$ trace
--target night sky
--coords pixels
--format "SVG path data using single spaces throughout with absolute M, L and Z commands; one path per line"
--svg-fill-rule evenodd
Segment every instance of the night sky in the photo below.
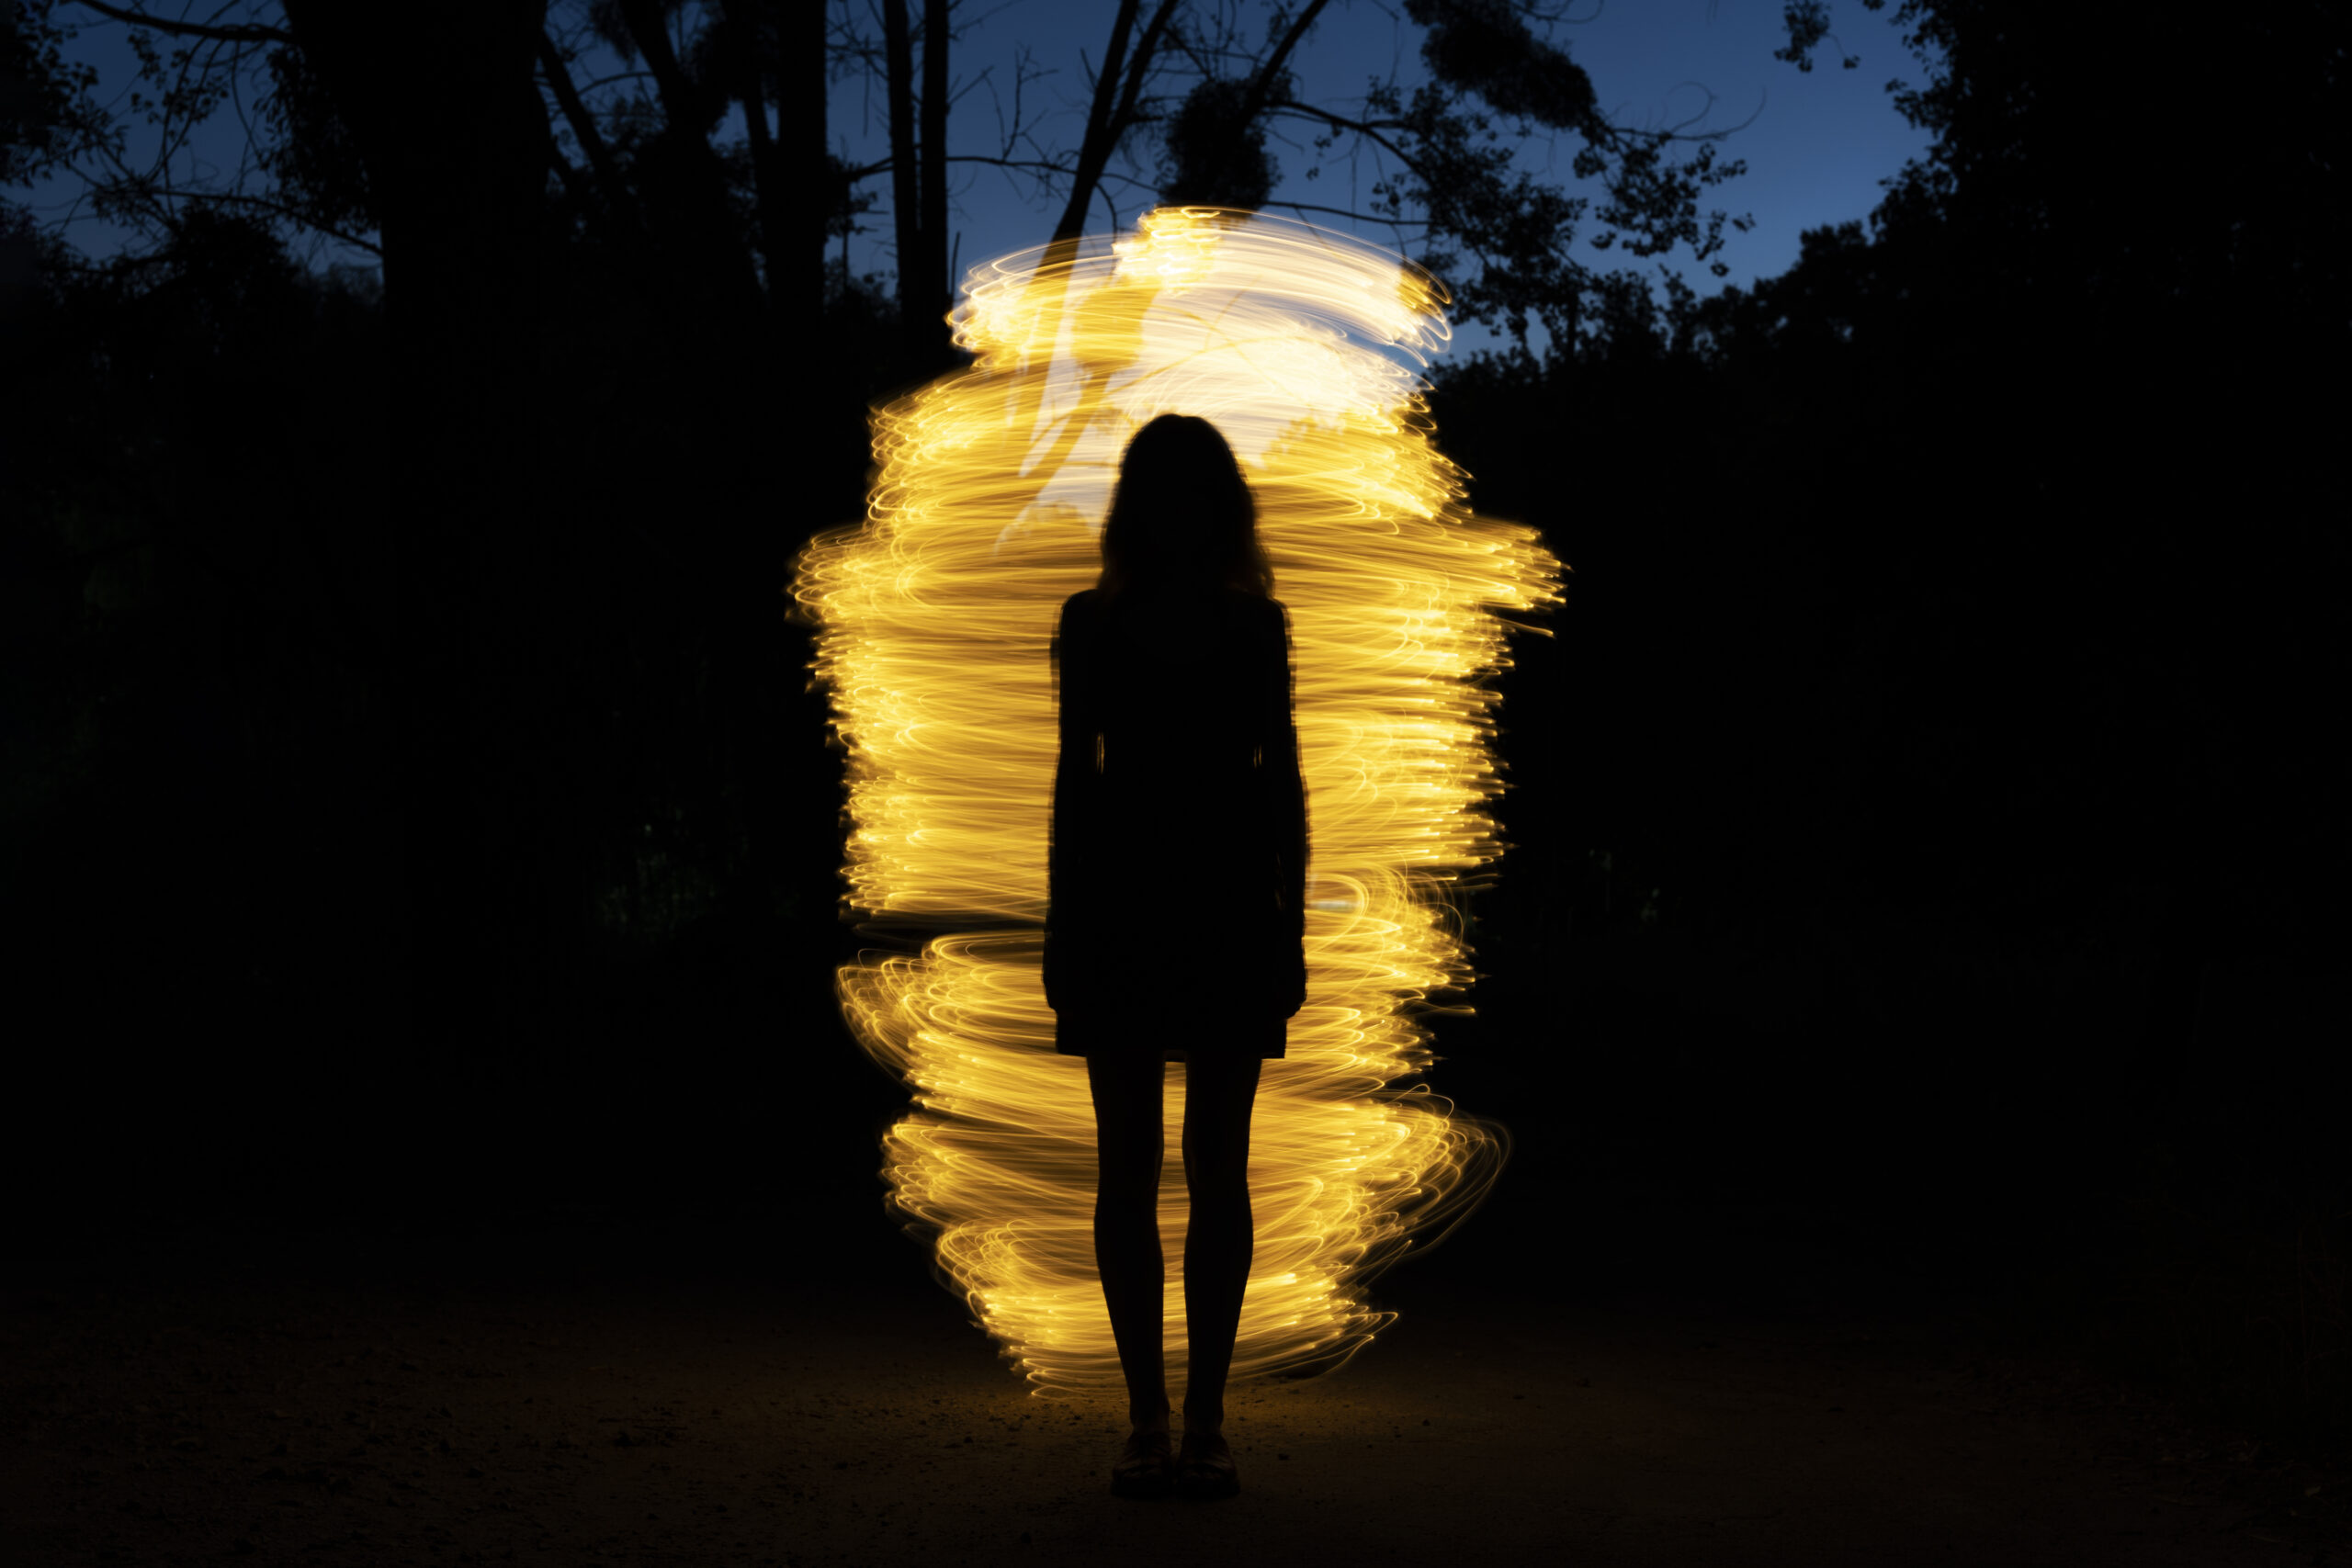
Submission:
M 1442 1095 L 1509 1154 L 1482 1201 L 1363 1288 L 1389 1325 L 1329 1376 L 1235 1383 L 1227 1415 L 1243 1490 L 1211 1511 L 1111 1496 L 1125 1399 L 1031 1400 L 892 1193 L 882 1150 L 918 1097 L 844 1022 L 842 970 L 940 933 L 844 908 L 843 759 L 793 572 L 874 498 L 876 412 L 959 363 L 933 309 L 899 309 L 888 176 L 847 243 L 852 288 L 822 281 L 826 164 L 781 96 L 764 210 L 722 160 L 741 110 L 681 133 L 571 0 L 547 9 L 615 158 L 600 170 L 528 101 L 538 39 L 474 6 L 162 4 L 155 15 L 291 28 L 323 108 L 301 124 L 350 154 L 295 194 L 381 220 L 390 276 L 366 249 L 188 196 L 167 235 L 110 225 L 71 171 L 8 197 L 1 237 L 0 883 L 17 1224 L 0 1292 L 0 1561 L 697 1562 L 1529 1562 L 1653 1565 L 2352 1562 L 2352 1175 L 2333 1077 L 2347 1019 L 2346 495 L 2333 387 L 2352 347 L 2347 13 L 2321 0 L 2211 16 L 2003 0 L 1835 1 L 1810 73 L 1773 58 L 1804 0 L 1616 0 L 1555 29 L 1617 124 L 1726 130 L 1724 279 L 1689 256 L 1593 253 L 1538 302 L 1580 335 L 1519 359 L 1459 329 L 1425 404 L 1479 514 L 1532 530 L 1570 570 L 1495 674 L 1500 859 L 1442 898 L 1476 981 L 1403 998 L 1434 1060 L 1370 1091 Z M 1111 4 L 967 0 L 949 146 L 993 157 L 1014 108 L 1043 153 L 1072 153 Z M 258 48 L 230 98 L 168 150 L 133 109 L 130 25 L 63 0 L 21 26 L 71 25 L 134 168 L 232 193 L 267 74 Z M 1371 76 L 1424 79 L 1406 7 L 1339 0 L 1294 62 L 1306 98 L 1341 104 Z M 950 169 L 956 271 L 1046 242 L 1061 198 L 976 162 Z M 888 153 L 882 84 L 841 51 L 844 28 L 879 42 L 883 0 L 832 6 L 830 152 L 855 165 Z M 1272 211 L 1348 205 L 1380 175 L 1280 145 Z M 1148 135 L 1114 158 L 1091 230 L 1132 226 L 1158 171 Z M 1217 930 L 1190 929 L 1179 1008 L 1234 1018 Z M 1679 338 L 1609 277 L 1665 266 L 1702 300 Z M 776 53 L 715 41 L 713 60 L 814 74 L 817 51 L 779 5 Z M 1060 1190 L 1091 1198 L 1093 1145 L 1022 1125 Z M 1893 80 L 1962 84 L 1934 141 L 1895 112 Z M 1352 609 L 1357 535 L 1294 577 Z M 1899 11 L 1957 29 L 1951 58 L 1921 62 L 1897 33 Z M 1567 134 L 1518 148 L 1519 167 L 1566 177 Z M 21 211 L 98 262 L 47 266 Z M 1931 150 L 1951 183 L 1883 197 Z
M 1881 197 L 1880 184 L 1925 150 L 1928 139 L 1894 111 L 1885 84 L 1921 73 L 1888 12 L 1841 12 L 1838 41 L 1861 63 L 1849 72 L 1825 45 L 1809 73 L 1771 57 L 1786 38 L 1778 7 L 1758 0 L 1657 0 L 1652 4 L 1575 6 L 1558 35 L 1590 75 L 1603 105 L 1617 122 L 1647 130 L 1680 124 L 1690 134 L 1738 127 L 1718 155 L 1746 159 L 1749 172 L 1716 190 L 1710 204 L 1757 220 L 1746 234 L 1728 232 L 1721 280 L 1680 253 L 1652 263 L 1679 269 L 1701 295 L 1778 274 L 1794 261 L 1803 231 L 1863 217 Z M 1020 118 L 1039 145 L 1066 152 L 1083 127 L 1088 61 L 1101 58 L 1109 9 L 1071 0 L 1013 0 L 969 9 L 976 19 L 952 53 L 955 102 L 949 138 L 956 154 L 999 155 L 1014 114 L 1014 86 L 1024 51 L 1034 77 L 1021 89 Z M 1302 89 L 1317 101 L 1340 102 L 1392 73 L 1407 92 L 1428 78 L 1412 30 L 1392 8 L 1359 0 L 1331 7 L 1295 58 Z M 960 164 L 950 178 L 959 267 L 1044 243 L 1060 209 L 1025 173 Z M 842 63 L 828 105 L 837 153 L 860 165 L 887 156 L 887 118 L 877 83 L 860 65 Z M 130 93 L 137 64 L 121 23 L 88 12 L 68 57 L 99 70 L 101 99 Z M 186 136 L 170 156 L 175 172 L 236 170 L 247 141 L 234 98 Z M 1273 200 L 1347 208 L 1351 173 L 1366 188 L 1377 176 L 1368 157 L 1352 171 L 1336 162 L 1313 182 L 1304 177 L 1311 150 L 1300 144 L 1280 150 L 1284 178 Z M 62 174 L 35 187 L 31 204 L 46 220 L 72 215 L 74 243 L 91 256 L 107 255 L 128 237 L 117 225 L 74 205 L 82 182 Z M 582 27 L 584 54 L 573 69 L 587 101 L 599 106 L 650 88 Z M 849 253 L 859 274 L 892 269 L 888 175 L 865 182 L 876 199 Z M 1140 143 L 1114 162 L 1106 190 L 1123 226 L 1148 201 L 1152 152 Z M 1520 163 L 1578 189 L 1566 164 L 1573 149 L 1566 139 L 1526 146 Z M 313 265 L 373 264 L 366 254 L 316 236 Z M 154 159 L 160 132 L 132 119 L 126 162 Z M 1320 213 L 1298 216 L 1394 244 L 1395 231 Z M 1475 325 L 1456 334 L 1456 354 L 1493 344 L 1492 334 Z M 881 30 L 869 7 L 857 7 L 857 28 L 876 39 Z M 741 136 L 741 111 L 731 111 L 719 134 Z M 246 83 L 242 104 L 250 114 L 257 88 Z M 560 28 L 571 8 L 556 6 L 550 17 Z M 1109 211 L 1097 205 L 1098 226 L 1109 229 Z

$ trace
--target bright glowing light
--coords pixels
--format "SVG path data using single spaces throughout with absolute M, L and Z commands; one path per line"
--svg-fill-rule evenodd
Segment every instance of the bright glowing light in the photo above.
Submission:
M 1311 823 L 1307 1001 L 1261 1081 L 1250 1165 L 1257 1243 L 1231 1375 L 1338 1366 L 1389 1321 L 1363 1299 L 1373 1274 L 1474 1207 L 1500 1170 L 1503 1134 L 1425 1090 L 1385 1087 L 1433 1060 L 1413 1010 L 1433 987 L 1468 983 L 1467 960 L 1437 900 L 1446 883 L 1495 856 L 1490 672 L 1505 664 L 1501 610 L 1530 612 L 1557 601 L 1559 564 L 1532 529 L 1470 514 L 1461 473 L 1433 448 L 1420 371 L 1448 336 L 1435 281 L 1378 249 L 1304 224 L 1198 208 L 1148 212 L 1133 236 L 1031 251 L 973 269 L 955 321 L 977 361 L 875 412 L 876 474 L 865 523 L 818 536 L 797 562 L 795 595 L 820 626 L 814 671 L 831 691 L 851 799 L 847 902 L 865 919 L 940 931 L 916 956 L 871 954 L 840 975 L 844 1011 L 862 1047 L 910 1085 L 917 1107 L 886 1136 L 884 1174 L 900 1211 L 934 1235 L 938 1265 L 1036 1393 L 1124 1386 L 1091 1250 L 1095 1136 L 1082 1060 L 1057 1055 L 1040 968 L 1056 725 L 1047 649 L 1060 604 L 1099 572 L 1099 531 L 1125 441 L 1159 412 L 1189 412 L 1217 423 L 1243 460 L 1294 637 L 1296 716 Z M 1184 1081 L 1168 1080 L 1170 1172 L 1161 1190 L 1169 1367 L 1184 1364 L 1181 1259 L 1187 1206 L 1176 1159 Z M 1165 939 L 1170 1007 L 1215 992 L 1219 933 L 1171 929 Z

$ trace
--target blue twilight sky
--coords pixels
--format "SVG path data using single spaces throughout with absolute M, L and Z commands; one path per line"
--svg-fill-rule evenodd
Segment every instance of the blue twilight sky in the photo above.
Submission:
M 1889 18 L 1849 4 L 1834 8 L 1838 30 L 1807 74 L 1771 57 L 1786 37 L 1779 0 L 1584 0 L 1555 34 L 1590 74 L 1605 111 L 1623 125 L 1734 130 L 1716 155 L 1747 160 L 1748 173 L 1706 193 L 1706 204 L 1757 220 L 1750 232 L 1728 232 L 1720 283 L 1685 251 L 1646 260 L 1589 252 L 1593 264 L 1674 267 L 1702 295 L 1784 271 L 1796 259 L 1804 230 L 1864 216 L 1879 198 L 1881 183 L 1928 145 L 1894 110 L 1885 84 L 1925 74 Z M 957 12 L 966 32 L 950 59 L 957 96 L 949 128 L 955 153 L 999 153 L 1023 50 L 1033 73 L 1020 94 L 1023 117 L 1037 146 L 1069 151 L 1083 127 L 1088 61 L 1099 60 L 1114 10 L 1111 0 L 964 0 Z M 1417 31 L 1385 0 L 1337 0 L 1294 59 L 1305 96 L 1336 105 L 1362 96 L 1368 79 L 1394 74 L 1407 89 L 1423 79 Z M 957 271 L 1044 242 L 1060 209 L 1025 175 L 964 164 L 950 177 Z M 256 65 L 239 95 L 183 139 L 169 158 L 180 184 L 233 185 L 265 77 Z M 837 151 L 857 163 L 877 162 L 888 151 L 883 96 L 854 66 L 834 82 L 828 111 Z M 124 27 L 65 0 L 57 17 L 84 26 L 70 52 L 99 68 L 98 99 L 125 107 L 136 73 Z M 1307 181 L 1308 150 L 1276 146 L 1284 175 L 1273 200 L 1357 207 L 1378 175 L 1368 162 L 1351 174 L 1341 164 Z M 87 212 L 81 181 L 69 175 L 44 182 L 30 197 L 43 220 L 74 215 L 69 232 L 85 254 L 109 254 L 135 237 Z M 575 77 L 599 107 L 651 86 L 599 45 L 575 65 Z M 869 183 L 878 201 L 849 249 L 857 272 L 892 269 L 887 176 Z M 1574 140 L 1523 145 L 1521 165 L 1566 183 Z M 370 263 L 368 255 L 319 235 L 295 243 L 313 266 Z M 878 39 L 878 8 L 869 0 L 836 0 L 835 16 Z M 1157 147 L 1138 137 L 1113 170 L 1150 181 Z M 1148 192 L 1114 179 L 1109 186 L 1120 223 L 1131 224 Z M 548 19 L 559 36 L 582 31 L 579 0 L 553 0 Z M 1393 244 L 1388 229 L 1306 213 L 1307 220 Z M 161 133 L 138 125 L 130 141 L 133 161 L 157 157 Z M 156 14 L 212 19 L 219 8 L 146 0 Z M 1253 0 L 1225 0 L 1261 37 L 1265 10 Z M 1493 341 L 1467 330 L 1455 335 L 1456 354 Z M 277 24 L 277 6 L 262 2 L 249 15 Z M 1861 57 L 1858 70 L 1839 69 L 1840 53 Z M 243 187 L 258 195 L 267 183 L 256 174 Z
M 1804 230 L 1866 216 L 1881 196 L 1880 185 L 1929 143 L 1897 114 L 1884 87 L 1892 77 L 1917 83 L 1925 73 L 1885 13 L 1837 6 L 1838 41 L 1862 63 L 1851 72 L 1838 67 L 1839 51 L 1825 42 L 1809 74 L 1772 57 L 1786 37 L 1779 0 L 1583 0 L 1553 35 L 1589 73 L 1605 111 L 1620 124 L 1701 131 L 1741 127 L 1718 146 L 1717 160 L 1746 159 L 1749 172 L 1706 193 L 1702 205 L 1756 219 L 1747 234 L 1727 231 L 1720 281 L 1685 250 L 1645 261 L 1623 253 L 1586 253 L 1599 265 L 1672 266 L 1702 295 L 1782 272 L 1796 260 Z M 1001 0 L 951 59 L 960 96 L 949 130 L 955 153 L 998 153 L 1000 112 L 1009 118 L 1018 49 L 1057 73 L 1025 86 L 1022 105 L 1046 146 L 1073 147 L 1082 130 L 1088 80 L 1080 57 L 1099 62 L 1114 8 L 1108 0 Z M 1303 96 L 1319 102 L 1360 99 L 1370 78 L 1395 75 L 1407 89 L 1428 79 L 1419 57 L 1419 31 L 1384 0 L 1336 0 L 1295 58 Z M 1044 242 L 1061 209 L 1020 176 L 980 165 L 959 165 L 950 179 L 958 269 Z M 886 100 L 875 85 L 855 75 L 836 83 L 829 110 L 838 151 L 857 161 L 877 160 L 887 153 Z M 1283 175 L 1269 210 L 1284 201 L 1360 209 L 1377 174 L 1367 160 L 1351 198 L 1348 170 L 1327 163 L 1319 179 L 1304 178 L 1313 154 L 1275 144 Z M 872 231 L 852 244 L 852 265 L 860 270 L 889 268 L 888 180 L 876 181 Z M 1567 170 L 1578 143 L 1565 137 L 1523 146 L 1521 165 L 1578 189 Z M 1151 181 L 1157 145 L 1138 137 L 1113 169 Z M 1284 213 L 1393 245 L 1393 231 L 1319 214 Z M 1130 224 L 1148 193 L 1112 182 L 1120 223 Z M 1456 353 L 1492 341 L 1468 331 L 1455 335 Z

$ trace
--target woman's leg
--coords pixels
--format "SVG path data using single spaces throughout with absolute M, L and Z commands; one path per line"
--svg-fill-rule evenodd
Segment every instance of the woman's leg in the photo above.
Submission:
M 1190 1198 L 1190 1218 L 1184 1256 L 1184 1291 L 1188 1327 L 1188 1379 L 1183 1409 L 1186 1430 L 1213 1433 L 1221 1431 L 1224 1390 L 1233 1356 L 1240 1311 L 1253 1252 L 1253 1215 L 1246 1179 L 1250 1119 L 1262 1063 L 1259 1057 L 1208 1059 L 1195 1054 L 1188 1062 L 1182 1150 Z
M 1158 1193 L 1164 1155 L 1163 1110 L 1164 1063 L 1156 1052 L 1096 1055 L 1086 1057 L 1098 1134 L 1098 1184 L 1093 1224 L 1098 1267 L 1115 1342 L 1129 1389 L 1131 1422 L 1137 1430 L 1167 1430 L 1170 1410 L 1164 1375 L 1164 1265 L 1157 1217 Z

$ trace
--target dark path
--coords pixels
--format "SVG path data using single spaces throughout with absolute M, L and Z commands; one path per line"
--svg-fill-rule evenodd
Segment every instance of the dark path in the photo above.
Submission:
M 1512 1230 L 1576 1216 L 1528 1185 L 1378 1292 L 1403 1319 L 1340 1374 L 1306 1385 L 1238 1384 L 1229 1426 L 1246 1491 L 1227 1505 L 1118 1502 L 1104 1485 L 1119 1413 L 1113 1396 L 1062 1406 L 1028 1399 L 862 1197 L 823 1200 L 840 1224 L 817 1269 L 741 1219 L 636 1229 L 597 1213 L 483 1227 L 472 1242 L 186 1232 L 177 1262 L 160 1250 L 37 1270 L 5 1303 L 4 1562 L 28 1564 L 280 1562 L 309 1563 L 1429 1562 L 2221 1564 L 2344 1561 L 2341 1489 L 2281 1467 L 2055 1370 L 1985 1353 L 1964 1326 L 1768 1216 L 1650 1215 L 1685 1250 L 1783 1228 L 1737 1300 L 1690 1292 L 1620 1251 L 1620 1281 L 1546 1282 L 1507 1278 Z
M 1228 1425 L 1245 1490 L 1228 1504 L 1121 1503 L 1106 1488 L 1122 1401 L 1033 1402 L 882 1213 L 875 1138 L 906 1100 L 846 1045 L 814 949 L 774 989 L 810 999 L 807 1014 L 613 1009 L 608 1043 L 499 1057 L 248 1053 L 226 1063 L 165 1052 L 126 1099 L 101 1052 L 55 1105 L 85 1116 L 18 1145 L 19 1230 L 0 1302 L 0 1565 L 533 1563 L 1345 1563 L 1811 1564 L 2352 1563 L 2346 1482 L 2039 1357 L 1989 1310 L 2026 1217 L 2064 1246 L 2104 1177 L 2098 1145 L 2016 1132 L 1991 1160 L 1965 1098 L 1836 1056 L 1574 998 L 1589 1038 L 1566 1057 L 1518 1049 L 1504 1009 L 1454 1035 L 1432 1086 L 1514 1126 L 1515 1156 L 1493 1199 L 1442 1247 L 1375 1283 L 1401 1320 L 1336 1376 L 1304 1385 L 1237 1384 Z M 1862 1116 L 1843 1085 L 1902 1113 Z M 277 1089 L 316 1083 L 294 1115 Z

